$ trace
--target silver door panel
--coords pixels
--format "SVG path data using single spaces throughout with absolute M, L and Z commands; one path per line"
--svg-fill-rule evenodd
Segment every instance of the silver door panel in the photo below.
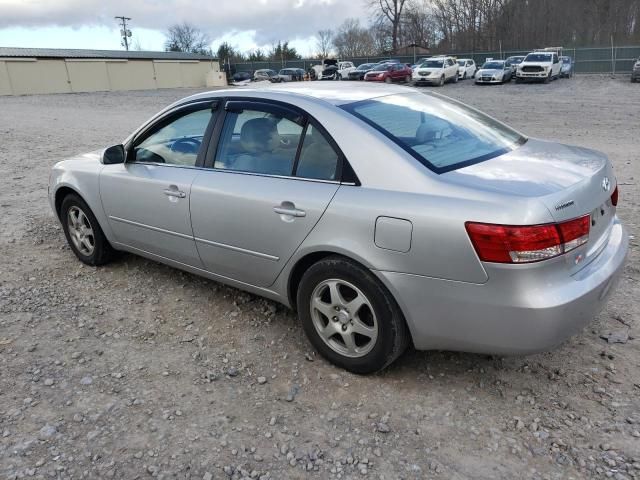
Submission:
M 258 286 L 271 285 L 288 260 L 320 219 L 331 199 L 339 187 L 338 183 L 317 182 L 216 170 L 199 173 L 192 186 L 191 195 L 191 217 L 197 248 L 205 268 L 213 273 Z
M 117 242 L 123 244 L 194 266 L 202 266 L 193 238 L 189 213 L 189 191 L 194 178 L 198 174 L 198 169 L 146 164 L 127 163 L 123 165 L 108 165 L 101 171 L 100 184 L 102 203 Z

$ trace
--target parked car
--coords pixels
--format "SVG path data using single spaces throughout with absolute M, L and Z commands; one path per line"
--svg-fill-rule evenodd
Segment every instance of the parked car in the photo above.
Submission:
M 413 71 L 412 80 L 414 85 L 422 85 L 426 84 L 442 86 L 448 81 L 453 81 L 455 84 L 458 80 L 458 65 L 453 57 L 431 57 L 421 64 L 418 68 Z
M 347 80 L 350 72 L 357 70 L 355 66 L 352 62 L 348 61 L 340 62 L 339 61 L 338 66 L 337 75 L 339 80 Z
M 477 68 L 474 59 L 457 59 L 458 69 L 458 75 L 459 79 L 473 78 L 476 72 Z
M 622 271 L 628 248 L 628 234 L 616 215 L 618 192 L 612 164 L 603 153 L 527 137 L 460 102 L 395 86 L 345 84 L 337 97 L 334 85 L 282 84 L 268 89 L 221 90 L 193 95 L 171 105 L 142 125 L 122 143 L 55 164 L 49 178 L 48 198 L 72 251 L 83 263 L 94 266 L 110 262 L 116 250 L 127 251 L 295 307 L 303 328 L 315 350 L 339 366 L 357 373 L 374 372 L 392 363 L 410 343 L 418 349 L 458 350 L 496 354 L 521 354 L 548 349 L 582 329 L 604 305 Z
M 320 63 L 316 65 L 312 65 L 310 68 L 314 71 L 315 75 L 312 75 L 318 80 L 322 79 L 324 72 L 330 67 L 337 67 L 338 61 L 335 59 L 328 58 L 324 59 Z
M 364 80 L 364 75 L 378 64 L 372 63 L 366 63 L 360 65 L 354 70 L 349 73 L 348 78 L 350 80 Z
M 366 81 L 383 82 L 387 83 L 398 82 L 402 82 L 411 83 L 411 76 L 412 72 L 410 67 L 400 63 L 392 63 L 390 64 L 381 64 L 376 66 L 365 74 L 364 79 Z
M 265 80 L 275 82 L 278 75 L 276 71 L 269 69 L 260 69 L 255 71 L 253 77 L 254 81 L 261 81 Z
M 571 57 L 567 56 L 561 56 L 560 59 L 561 63 L 560 76 L 561 77 L 571 78 L 573 76 L 574 68 L 573 61 Z
M 633 83 L 639 80 L 640 80 L 640 57 L 639 57 L 634 64 L 633 67 L 631 75 L 631 82 Z
M 529 81 L 540 81 L 547 83 L 552 80 L 558 78 L 560 74 L 561 65 L 559 55 L 555 52 L 537 51 L 528 54 L 522 62 L 517 66 L 516 75 L 516 82 Z
M 506 61 L 498 60 L 493 60 L 484 63 L 480 69 L 476 72 L 475 79 L 475 84 L 500 84 L 511 81 L 512 73 L 511 66 L 507 65 Z
M 286 68 L 280 70 L 278 74 L 278 79 L 277 83 L 282 82 L 300 81 L 304 79 L 304 70 L 297 68 Z
M 232 84 L 236 86 L 241 86 L 246 85 L 250 83 L 252 79 L 252 74 L 249 72 L 238 72 L 232 75 Z
M 515 76 L 517 68 L 518 65 L 521 64 L 525 57 L 526 56 L 511 56 L 506 59 L 507 66 L 508 65 L 511 67 L 512 75 Z

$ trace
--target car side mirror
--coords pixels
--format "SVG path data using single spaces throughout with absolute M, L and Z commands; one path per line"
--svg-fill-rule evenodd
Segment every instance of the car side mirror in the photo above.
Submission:
M 124 146 L 121 144 L 115 145 L 108 148 L 103 151 L 101 159 L 103 164 L 108 165 L 116 164 L 120 164 L 125 162 L 125 153 Z

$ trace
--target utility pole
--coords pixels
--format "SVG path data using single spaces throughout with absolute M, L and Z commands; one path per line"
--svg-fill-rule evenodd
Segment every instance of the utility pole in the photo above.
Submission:
M 129 43 L 128 39 L 132 36 L 131 31 L 127 27 L 126 22 L 131 20 L 131 18 L 123 16 L 116 16 L 115 19 L 121 20 L 121 27 L 120 33 L 123 40 L 123 44 L 126 50 L 129 51 Z

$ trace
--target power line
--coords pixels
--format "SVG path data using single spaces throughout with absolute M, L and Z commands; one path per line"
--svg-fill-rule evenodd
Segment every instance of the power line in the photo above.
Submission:
M 131 18 L 123 16 L 116 16 L 113 18 L 121 20 L 121 27 L 122 27 L 120 31 L 124 46 L 127 51 L 129 50 L 129 43 L 128 39 L 132 36 L 131 31 L 127 27 L 126 22 L 132 20 Z

